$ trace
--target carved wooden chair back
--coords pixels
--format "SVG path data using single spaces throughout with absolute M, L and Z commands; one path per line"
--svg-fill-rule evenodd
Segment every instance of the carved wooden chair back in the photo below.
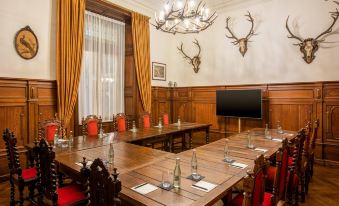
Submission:
M 277 150 L 276 155 L 276 172 L 274 180 L 273 188 L 273 192 L 275 199 L 276 203 L 280 200 L 285 200 L 285 191 L 287 182 L 288 170 L 288 154 L 289 148 L 288 141 L 289 140 L 285 139 L 282 142 L 282 147 Z
M 245 206 L 261 206 L 264 200 L 265 186 L 265 182 L 266 170 L 269 165 L 267 161 L 265 159 L 263 155 L 261 155 L 255 160 L 255 164 L 254 167 L 252 171 L 247 171 L 247 175 L 244 179 L 243 185 L 244 191 L 244 197 L 242 205 Z M 273 197 L 272 195 L 272 199 L 274 199 Z
M 164 126 L 165 125 L 169 125 L 170 121 L 169 123 L 169 114 L 166 112 L 162 112 L 161 115 L 162 121 Z
M 58 195 L 56 191 L 57 189 L 57 174 L 55 160 L 54 162 L 55 157 L 55 153 L 53 150 L 52 146 L 49 146 L 48 141 L 47 143 L 46 139 L 42 138 L 39 142 L 35 141 L 34 151 L 34 155 L 36 159 L 37 174 L 38 178 L 37 186 L 39 193 L 39 199 L 41 200 L 44 196 L 51 200 L 52 200 L 53 203 L 56 203 L 58 199 Z
M 319 120 L 318 119 L 314 121 L 313 129 L 311 137 L 311 150 L 314 154 L 315 147 L 315 144 L 318 136 Z
M 311 122 L 307 122 L 305 126 L 305 141 L 303 145 L 302 158 L 302 162 L 305 163 L 308 161 L 309 157 L 310 145 L 312 133 L 312 129 Z
M 151 114 L 147 112 L 144 112 L 140 114 L 139 121 L 140 128 L 150 128 L 152 125 L 152 118 Z
M 86 168 L 86 163 L 83 163 L 82 174 L 88 177 L 87 185 L 88 191 L 87 197 L 89 201 L 89 205 L 113 205 L 111 206 L 121 205 L 121 202 L 119 198 L 119 194 L 121 190 L 121 183 L 118 177 L 117 169 L 115 168 L 113 169 L 114 171 L 112 175 L 110 175 L 108 170 L 105 165 L 101 159 L 97 158 L 93 162 L 89 170 L 87 166 Z M 83 162 L 85 162 L 85 158 L 84 160 Z
M 20 164 L 19 153 L 16 146 L 17 142 L 17 140 L 13 132 L 10 131 L 10 129 L 6 128 L 3 133 L 3 139 L 5 143 L 6 150 L 8 162 L 8 167 L 10 172 L 10 176 L 14 175 L 12 174 L 17 174 L 19 179 L 22 179 L 21 174 L 22 174 L 22 170 Z
M 39 132 L 38 130 L 39 139 L 43 138 L 47 139 L 48 142 L 53 142 L 55 133 L 56 133 L 57 131 L 59 136 L 63 136 L 63 130 L 64 128 L 63 121 L 62 121 L 55 118 L 53 119 L 48 119 L 41 122 L 39 122 Z
M 102 125 L 102 118 L 95 115 L 89 115 L 85 118 L 84 116 L 82 119 L 82 134 L 88 136 L 97 136 L 99 133 L 100 128 Z
M 114 123 L 114 131 L 122 132 L 127 131 L 129 127 L 128 123 L 128 119 L 126 115 L 123 113 L 118 113 L 114 118 L 113 125 Z

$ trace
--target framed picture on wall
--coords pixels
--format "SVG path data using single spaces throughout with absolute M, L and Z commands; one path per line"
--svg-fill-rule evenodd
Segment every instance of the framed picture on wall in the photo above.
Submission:
M 152 80 L 157 80 L 166 81 L 166 64 L 156 62 L 152 62 Z

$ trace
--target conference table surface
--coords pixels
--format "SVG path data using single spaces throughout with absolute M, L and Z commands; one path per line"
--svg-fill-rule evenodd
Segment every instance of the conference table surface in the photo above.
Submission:
M 251 134 L 256 147 L 268 150 L 265 153 L 247 148 L 247 133 L 245 132 L 228 137 L 230 155 L 236 162 L 248 165 L 245 169 L 236 168 L 223 161 L 224 155 L 225 138 L 199 147 L 195 148 L 198 161 L 198 173 L 206 178 L 202 180 L 217 185 L 213 190 L 206 192 L 191 187 L 195 182 L 186 178 L 191 174 L 191 164 L 192 150 L 188 150 L 177 154 L 161 151 L 128 143 L 118 138 L 114 138 L 114 164 L 107 164 L 108 169 L 112 172 L 114 167 L 118 169 L 119 175 L 122 185 L 121 198 L 129 201 L 136 205 L 212 205 L 230 191 L 232 187 L 237 183 L 246 175 L 246 171 L 254 166 L 254 161 L 258 155 L 263 154 L 269 156 L 273 155 L 281 145 L 282 142 L 265 139 L 263 129 L 252 129 Z M 109 145 L 105 143 L 98 143 L 95 147 L 91 147 L 80 149 L 68 149 L 68 152 L 57 152 L 56 159 L 59 170 L 73 177 L 77 176 L 81 168 L 77 163 L 84 157 L 88 160 L 93 160 L 97 157 L 107 161 Z M 144 183 L 149 183 L 159 187 L 162 180 L 162 176 L 163 172 L 173 172 L 175 165 L 175 161 L 178 156 L 180 158 L 181 176 L 181 188 L 168 191 L 159 188 L 145 195 L 140 194 L 131 189 L 131 188 Z M 287 131 L 283 134 L 277 134 L 275 130 L 271 130 L 272 137 L 279 139 L 286 138 L 291 139 L 296 136 L 296 132 Z M 109 142 L 109 139 L 96 140 L 98 141 Z

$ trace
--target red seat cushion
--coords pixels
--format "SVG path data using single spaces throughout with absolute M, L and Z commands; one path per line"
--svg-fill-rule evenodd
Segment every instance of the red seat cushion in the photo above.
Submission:
M 168 114 L 163 114 L 163 123 L 164 125 L 168 125 L 169 123 L 169 119 Z
M 45 131 L 46 129 L 46 137 L 48 142 L 53 142 L 55 133 L 56 133 L 56 131 L 58 128 L 58 126 L 54 124 L 50 124 L 52 125 L 47 125 Z
M 289 157 L 288 160 L 288 165 L 291 166 L 292 166 L 293 162 L 293 157 Z
M 297 187 L 298 187 L 299 182 L 299 178 L 298 175 L 294 174 L 292 185 L 292 187 L 293 189 Z M 288 173 L 287 178 L 288 179 L 289 179 L 290 173 Z
M 268 170 L 267 171 L 267 175 L 266 184 L 270 186 L 271 187 L 273 187 L 274 180 L 276 172 L 276 167 L 274 166 L 269 166 Z
M 144 115 L 143 118 L 144 128 L 150 128 L 150 119 L 149 115 Z
M 37 178 L 36 177 L 37 172 L 35 167 L 30 168 L 24 169 L 22 171 L 22 177 L 25 181 L 33 179 Z
M 235 198 L 234 197 L 230 203 L 231 206 L 242 206 L 244 196 L 242 195 L 244 194 L 238 194 Z M 271 204 L 271 202 L 272 194 L 265 192 L 264 195 L 264 200 L 262 205 L 265 206 L 270 206 Z
M 87 131 L 89 136 L 97 136 L 98 134 L 98 125 L 96 120 L 91 120 L 87 122 Z
M 74 185 L 71 185 L 63 187 L 57 189 L 58 197 L 58 206 L 64 206 L 71 205 L 78 202 L 85 200 L 86 198 L 84 193 L 78 185 L 72 184 Z
M 124 117 L 121 117 L 117 119 L 118 131 L 118 132 L 122 132 L 126 131 L 126 122 Z

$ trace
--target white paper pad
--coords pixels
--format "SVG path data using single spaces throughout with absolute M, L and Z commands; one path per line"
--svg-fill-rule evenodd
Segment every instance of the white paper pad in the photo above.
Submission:
M 272 141 L 282 142 L 282 139 L 274 138 L 273 137 Z
M 87 161 L 87 162 L 86 166 L 88 167 L 94 162 L 90 161 Z M 84 165 L 80 162 L 76 162 L 75 164 L 81 167 Z
M 158 126 L 154 126 L 152 127 L 159 128 L 163 128 L 163 126 L 161 126 L 161 127 L 157 125 Z
M 153 191 L 159 188 L 151 184 L 147 183 L 146 184 L 144 183 L 142 184 L 141 184 L 131 188 L 133 190 L 143 195 L 144 195 Z
M 237 162 L 235 162 L 231 164 L 231 166 L 241 169 L 243 169 L 247 167 L 249 165 Z
M 192 187 L 199 190 L 206 192 L 208 192 L 215 188 L 218 185 L 215 185 L 215 184 L 204 181 L 200 180 L 202 181 L 200 181 L 196 183 L 191 186 Z
M 268 151 L 267 149 L 261 148 L 256 148 L 253 150 L 257 151 L 262 152 L 264 153 Z

